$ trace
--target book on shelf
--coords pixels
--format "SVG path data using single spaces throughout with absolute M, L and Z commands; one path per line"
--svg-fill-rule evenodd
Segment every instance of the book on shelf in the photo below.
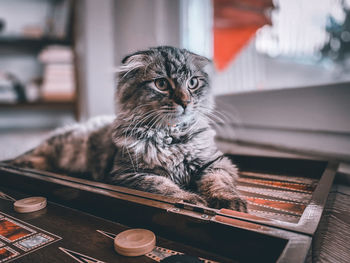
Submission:
M 8 88 L 2 87 L 0 85 L 0 103 L 10 103 L 12 104 L 17 102 L 17 96 L 13 90 L 12 88 Z
M 39 55 L 39 60 L 44 64 L 43 77 L 43 81 L 41 89 L 41 94 L 42 98 L 46 101 L 70 101 L 74 100 L 75 96 L 75 78 L 74 74 L 73 53 L 70 47 L 54 46 L 49 46 L 43 50 Z
M 67 36 L 71 13 L 72 5 L 72 0 L 66 0 L 62 1 L 56 2 L 56 4 L 52 5 L 51 13 L 48 20 L 49 20 L 49 28 L 48 30 L 49 36 L 62 39 L 66 38 Z
M 6 77 L 5 79 L 5 73 L 4 75 L 1 71 L 0 74 L 0 103 L 14 103 L 17 101 L 17 97 L 12 85 Z

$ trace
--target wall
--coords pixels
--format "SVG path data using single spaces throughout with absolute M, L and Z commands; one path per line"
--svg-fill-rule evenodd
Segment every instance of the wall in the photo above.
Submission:
M 94 116 L 114 113 L 113 99 L 114 95 L 114 36 L 113 27 L 114 23 L 113 18 L 115 15 L 113 12 L 113 0 L 105 0 L 101 1 L 89 0 L 79 1 L 78 12 L 78 18 L 76 48 L 80 70 L 79 83 L 80 81 L 80 105 L 81 119 L 84 120 Z
M 80 93 L 80 109 L 83 120 L 94 116 L 114 113 L 114 109 L 115 71 L 123 57 L 132 52 L 154 46 L 161 45 L 168 45 L 179 46 L 180 42 L 179 11 L 179 1 L 167 0 L 107 0 L 101 1 L 89 0 L 79 1 L 79 17 L 77 35 L 77 50 L 79 65 L 81 70 L 81 74 L 79 79 L 81 88 Z
M 162 45 L 180 46 L 180 27 L 179 14 L 180 2 L 172 0 L 135 0 L 131 1 L 127 0 L 116 0 L 114 8 L 115 12 L 114 18 L 115 24 L 115 57 L 116 65 L 119 65 L 123 57 L 129 53 L 155 46 Z

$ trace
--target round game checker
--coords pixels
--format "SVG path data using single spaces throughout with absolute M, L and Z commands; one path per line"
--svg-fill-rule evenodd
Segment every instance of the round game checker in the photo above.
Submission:
M 117 235 L 114 240 L 114 247 L 117 253 L 126 256 L 134 257 L 135 256 L 140 256 L 148 253 L 154 249 L 156 242 L 156 238 L 153 232 L 145 229 L 131 229 L 122 232 Z
M 14 204 L 14 209 L 16 212 L 23 213 L 28 213 L 37 211 L 42 209 L 46 207 L 47 203 L 47 201 L 45 197 L 28 197 L 30 198 L 26 198 L 16 201 Z

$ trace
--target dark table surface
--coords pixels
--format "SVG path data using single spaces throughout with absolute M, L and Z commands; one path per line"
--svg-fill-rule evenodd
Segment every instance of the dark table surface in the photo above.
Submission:
M 8 262 L 10 261 L 21 262 L 121 262 L 126 263 L 137 262 L 151 263 L 156 261 L 147 256 L 133 257 L 125 257 L 120 255 L 115 252 L 113 244 L 113 235 L 117 234 L 127 229 L 129 227 L 113 222 L 76 210 L 69 208 L 50 202 L 45 209 L 32 213 L 22 214 L 15 212 L 13 208 L 13 201 L 7 200 L 3 195 L 0 199 L 0 262 Z M 216 260 L 222 262 L 227 262 L 227 260 L 192 247 L 165 239 L 157 236 L 157 247 L 165 248 L 208 259 Z M 16 199 L 26 197 L 21 194 L 15 196 L 11 192 L 11 196 Z M 12 256 L 12 258 L 4 259 Z

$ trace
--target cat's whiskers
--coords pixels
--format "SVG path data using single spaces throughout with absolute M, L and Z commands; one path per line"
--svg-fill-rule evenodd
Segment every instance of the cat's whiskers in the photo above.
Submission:
M 199 127 L 197 127 L 199 123 L 199 118 L 195 118 L 195 122 L 189 127 L 188 132 L 188 133 L 192 133 L 193 131 L 194 130 L 195 130 Z
M 167 110 L 163 110 L 163 112 L 162 112 L 158 115 L 156 115 L 154 121 L 153 120 L 152 118 L 152 120 L 150 123 L 151 123 L 150 127 L 147 129 L 150 130 L 153 128 L 154 124 L 156 124 L 158 120 L 159 121 L 158 117 L 162 115 L 160 114 L 166 114 L 169 112 Z M 153 124 L 152 122 L 152 121 L 153 121 Z
M 220 110 L 212 109 L 209 114 L 211 119 L 212 119 L 212 123 L 215 127 L 217 131 L 221 131 L 223 133 L 229 133 L 233 134 L 234 137 L 235 135 L 235 131 L 232 127 L 232 125 L 236 125 L 240 126 L 241 122 L 240 118 L 235 116 L 235 114 L 231 114 L 229 115 L 224 112 L 218 111 Z M 220 119 L 220 123 L 218 123 L 218 119 Z M 222 117 L 222 118 L 218 116 L 217 115 L 223 116 Z M 207 111 L 209 110 L 205 109 L 203 110 Z
M 125 135 L 124 144 L 124 148 L 126 149 L 130 160 L 134 171 L 135 173 L 137 172 L 139 167 L 138 160 L 138 153 L 136 152 L 134 152 L 135 156 L 136 168 L 135 167 L 135 163 L 134 165 L 133 159 L 127 146 L 126 147 L 126 142 L 128 138 L 133 136 L 133 130 L 137 127 L 138 123 L 136 123 L 136 124 L 133 128 L 130 133 Z M 149 112 L 148 112 L 144 115 L 147 115 L 141 119 L 146 119 L 151 117 L 153 115 L 157 113 L 154 109 L 153 111 Z M 127 130 L 124 133 L 129 131 Z
M 126 132 L 127 132 L 132 124 L 136 121 L 137 121 L 138 117 L 138 115 L 136 114 L 139 108 L 145 107 L 153 104 L 151 103 L 146 103 L 148 104 L 143 104 L 138 106 L 130 112 L 131 113 L 127 115 L 129 116 L 133 116 L 132 119 L 132 120 L 126 130 Z M 150 112 L 146 112 L 147 115 Z
M 166 114 L 174 112 L 174 108 L 172 108 L 168 106 L 162 106 L 158 109 L 158 113 L 166 115 Z M 150 122 L 151 126 L 148 129 L 148 130 L 152 128 L 154 124 L 158 122 L 161 123 L 161 120 L 158 120 L 158 117 L 160 116 L 155 116 L 155 118 L 153 118 Z M 156 126 L 158 130 L 158 125 L 156 125 Z M 152 122 L 152 121 L 154 121 L 153 125 Z M 162 117 L 161 119 L 163 119 Z
M 216 109 L 213 109 L 212 111 L 213 115 L 214 113 L 219 115 L 224 119 L 226 123 L 233 124 L 239 123 L 240 121 L 240 119 L 235 117 L 235 116 L 231 114 L 229 115 L 224 112 L 220 111 Z
M 130 138 L 134 136 L 133 131 L 133 130 L 137 128 L 137 127 L 140 122 L 138 124 L 137 122 L 129 134 L 126 134 L 125 138 L 125 142 L 124 144 L 127 149 L 129 147 L 126 147 L 126 142 L 129 137 L 130 137 Z M 155 114 L 157 113 L 154 110 L 153 112 L 149 112 L 145 114 L 146 116 L 141 119 L 147 119 L 154 115 Z M 138 158 L 138 154 L 136 153 L 135 152 L 136 158 L 136 159 Z M 131 158 L 130 152 L 128 150 L 129 156 Z M 138 167 L 138 164 L 137 165 Z
M 220 103 L 220 111 L 218 112 L 226 113 L 226 117 L 228 115 L 229 120 L 231 120 L 234 125 L 237 126 L 241 126 L 242 124 L 242 119 L 239 112 L 233 105 L 221 100 L 219 103 Z M 218 111 L 218 109 L 215 110 Z
M 212 110 L 210 110 L 200 107 L 199 110 L 199 112 L 207 116 L 212 120 L 216 122 L 226 123 L 226 120 L 221 117 L 214 114 Z
M 126 147 L 127 143 L 127 139 L 132 136 L 132 129 L 131 131 L 128 135 L 128 133 L 130 126 L 137 120 L 137 116 L 135 113 L 133 119 L 127 128 L 123 133 L 125 138 L 124 139 L 124 147 L 122 147 L 122 154 L 124 154 L 124 150 L 126 149 L 130 160 L 134 170 L 136 172 L 134 163 L 133 162 L 132 157 L 128 149 L 128 147 Z M 150 105 L 151 104 L 143 104 L 145 105 L 141 105 L 135 108 L 132 112 L 135 112 L 137 108 Z M 147 116 L 152 115 L 153 112 L 155 112 L 155 110 L 148 112 L 145 114 L 147 118 Z M 138 162 L 137 164 L 136 162 L 137 167 L 136 167 L 138 171 Z M 146 118 L 142 116 L 141 118 Z M 137 159 L 137 155 L 136 158 Z M 135 161 L 137 162 L 137 160 Z
M 135 166 L 133 162 L 133 159 L 129 151 L 128 147 L 125 147 L 126 150 L 129 156 L 129 158 L 131 162 L 132 167 L 133 167 L 134 172 L 135 174 L 138 169 L 136 170 Z
M 148 122 L 150 122 L 160 113 L 156 110 L 155 110 L 149 114 L 138 122 L 137 122 L 133 128 L 130 133 L 131 136 L 135 136 L 139 128 L 141 128 L 143 124 L 151 118 L 152 119 Z
M 224 123 L 233 124 L 236 126 L 240 126 L 242 123 L 242 121 L 240 117 L 238 112 L 236 110 L 232 105 L 223 105 L 226 107 L 230 106 L 229 111 L 223 109 L 219 110 L 218 109 L 214 109 L 208 110 L 212 112 L 211 113 L 215 114 L 220 115 L 223 120 Z M 205 109 L 203 110 L 207 110 L 209 109 Z
M 158 113 L 158 115 L 163 113 L 165 111 L 161 109 L 156 109 L 152 111 L 154 112 L 153 116 L 154 115 L 152 119 L 150 120 L 149 121 L 150 125 L 151 124 L 155 117 L 156 119 L 157 115 Z M 146 120 L 145 120 L 141 122 L 139 126 L 140 127 Z
M 234 129 L 231 129 L 229 124 L 228 124 L 224 122 L 218 123 L 216 119 L 211 116 L 209 116 L 201 112 L 200 111 L 200 115 L 208 121 L 213 127 L 213 128 L 221 134 L 225 134 L 229 132 L 231 134 L 234 136 L 235 136 L 235 132 Z M 216 115 L 215 117 L 217 117 Z
M 148 119 L 149 118 L 153 116 L 157 111 L 158 110 L 154 110 L 147 112 L 143 115 L 140 117 L 136 117 L 135 115 L 135 118 L 132 123 L 130 123 L 126 130 L 123 132 L 125 133 L 129 132 L 129 135 L 132 135 L 133 131 L 138 125 L 138 124 L 142 123 Z M 133 126 L 132 126 L 134 123 L 136 124 Z M 136 123 L 134 122 L 138 122 Z
M 148 131 L 153 125 L 153 124 L 161 114 L 165 113 L 166 111 L 161 109 L 157 109 L 150 112 L 144 117 L 137 123 L 135 125 L 131 131 L 130 134 L 130 136 L 134 136 L 136 133 L 138 128 L 140 128 L 143 124 L 143 123 L 151 118 L 152 118 L 149 122 L 150 126 L 151 124 L 152 126 L 147 129 Z
M 213 125 L 217 124 L 217 120 L 212 116 L 207 113 L 200 111 L 198 111 L 199 116 L 203 118 L 202 119 L 209 123 L 209 124 L 213 124 Z
M 165 119 L 166 123 L 170 123 L 168 122 L 170 121 L 168 117 L 169 113 L 165 113 L 167 114 L 163 114 L 165 115 L 160 119 L 155 128 L 158 129 L 162 128 L 161 127 L 161 125 L 164 121 Z
M 166 117 L 166 114 L 164 114 L 159 120 L 156 124 L 155 127 L 156 130 L 159 130 L 161 128 L 161 124 Z
M 206 113 L 200 113 L 205 120 L 206 118 L 207 122 L 209 122 L 211 124 L 218 125 L 218 123 L 219 123 L 217 118 L 214 116 L 210 115 Z M 220 120 L 221 123 L 224 123 L 222 122 L 224 121 Z

